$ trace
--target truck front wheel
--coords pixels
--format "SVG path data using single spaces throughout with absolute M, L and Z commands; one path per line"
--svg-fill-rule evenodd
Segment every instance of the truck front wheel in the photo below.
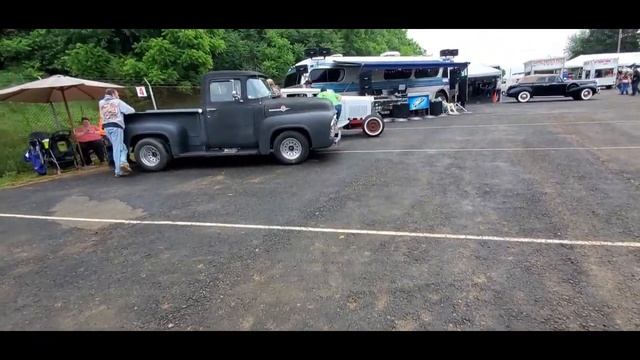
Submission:
M 134 150 L 134 154 L 137 164 L 147 171 L 159 171 L 165 168 L 170 159 L 170 155 L 167 149 L 167 145 L 163 140 L 156 138 L 145 138 L 136 143 Z
M 304 135 L 296 131 L 285 131 L 277 136 L 273 144 L 274 155 L 281 163 L 289 165 L 301 163 L 308 157 L 309 151 L 309 141 Z

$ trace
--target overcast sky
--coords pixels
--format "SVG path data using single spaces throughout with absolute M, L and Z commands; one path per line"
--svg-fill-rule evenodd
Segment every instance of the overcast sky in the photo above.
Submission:
M 500 65 L 509 73 L 509 67 L 514 72 L 523 70 L 523 65 L 525 61 L 550 57 L 563 56 L 569 36 L 580 30 L 558 29 L 554 30 L 536 29 L 529 30 L 521 29 L 505 30 L 477 29 L 445 29 L 441 30 L 419 29 L 410 29 L 407 34 L 431 54 L 438 57 L 440 49 L 459 49 L 459 59 L 489 65 Z

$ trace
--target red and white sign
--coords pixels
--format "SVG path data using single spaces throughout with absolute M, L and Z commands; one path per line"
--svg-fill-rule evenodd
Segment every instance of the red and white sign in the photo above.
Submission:
M 551 58 L 535 60 L 529 61 L 524 64 L 525 72 L 529 72 L 537 70 L 537 71 L 546 70 L 553 70 L 562 68 L 567 58 L 561 57 L 557 57 L 555 58 Z
M 139 86 L 141 87 L 136 87 L 137 95 L 140 97 L 147 97 L 146 88 L 143 86 Z
M 597 59 L 589 61 L 584 62 L 583 68 L 603 68 L 616 67 L 618 62 L 618 58 L 607 58 L 605 59 Z

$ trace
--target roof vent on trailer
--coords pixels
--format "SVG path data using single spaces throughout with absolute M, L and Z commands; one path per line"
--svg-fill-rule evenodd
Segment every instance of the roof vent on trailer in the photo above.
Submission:
M 387 51 L 389 52 L 382 53 L 380 56 L 384 57 L 395 56 L 399 56 L 401 55 L 400 52 L 396 51 Z

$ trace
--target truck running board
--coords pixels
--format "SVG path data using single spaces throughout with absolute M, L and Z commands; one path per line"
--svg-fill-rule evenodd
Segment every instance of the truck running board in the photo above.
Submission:
M 193 157 L 214 157 L 218 156 L 241 155 L 258 155 L 259 153 L 258 149 L 215 149 L 217 150 L 203 151 L 199 151 L 183 153 L 178 155 L 175 155 L 174 158 Z

